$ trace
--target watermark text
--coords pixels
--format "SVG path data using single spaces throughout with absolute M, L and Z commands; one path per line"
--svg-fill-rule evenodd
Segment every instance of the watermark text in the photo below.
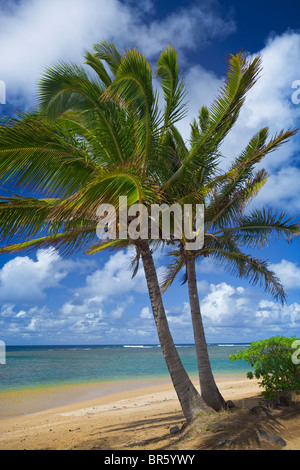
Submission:
M 297 350 L 292 354 L 292 360 L 293 364 L 297 365 L 300 364 L 300 340 L 295 340 L 292 344 L 292 348 Z
M 4 81 L 2 80 L 0 80 L 0 104 L 6 104 L 6 86 Z
M 296 89 L 293 93 L 291 97 L 293 104 L 298 105 L 300 102 L 300 80 L 294 80 L 291 87 Z
M 120 196 L 118 209 L 111 204 L 100 204 L 97 209 L 96 213 L 99 220 L 96 231 L 97 235 L 99 239 L 125 239 L 129 238 L 133 240 L 144 239 L 179 240 L 184 241 L 185 250 L 198 250 L 202 248 L 204 243 L 204 204 L 186 204 L 182 205 L 178 204 L 174 204 L 170 206 L 166 204 L 151 204 L 149 207 L 142 204 L 134 204 L 127 207 L 127 196 Z
M 5 365 L 6 363 L 6 346 L 4 342 L 0 340 L 0 366 L 1 364 Z

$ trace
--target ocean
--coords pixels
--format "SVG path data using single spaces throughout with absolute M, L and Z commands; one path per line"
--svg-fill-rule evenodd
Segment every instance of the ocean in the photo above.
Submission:
M 0 364 L 0 391 L 5 392 L 66 385 L 95 383 L 131 380 L 137 380 L 170 377 L 160 347 L 156 345 L 141 345 L 71 346 L 6 346 L 6 364 Z M 216 375 L 229 376 L 245 376 L 250 367 L 243 361 L 229 361 L 229 355 L 246 348 L 246 344 L 224 344 L 208 344 L 208 350 L 213 372 Z M 176 345 L 184 366 L 191 376 L 197 376 L 197 366 L 195 349 L 194 345 Z
M 128 345 L 93 346 L 87 345 L 77 346 L 7 346 L 5 364 L 0 363 L 0 419 L 15 417 L 59 407 L 117 393 L 155 385 L 172 384 L 161 350 L 158 345 Z M 248 365 L 242 361 L 233 362 L 229 360 L 229 355 L 248 347 L 244 344 L 216 344 L 207 346 L 213 371 L 216 377 L 244 377 L 249 369 Z M 194 345 L 176 345 L 184 366 L 192 378 L 198 379 L 196 356 Z

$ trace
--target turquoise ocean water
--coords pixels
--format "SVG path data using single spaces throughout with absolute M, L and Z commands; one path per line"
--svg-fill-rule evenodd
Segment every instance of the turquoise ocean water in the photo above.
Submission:
M 6 364 L 0 365 L 0 392 L 23 390 L 45 387 L 55 387 L 61 385 L 84 384 L 99 382 L 109 382 L 127 380 L 137 380 L 168 377 L 168 371 L 160 347 L 156 345 L 118 345 L 114 346 L 7 346 L 6 351 Z M 250 367 L 243 361 L 237 361 L 233 362 L 229 360 L 229 355 L 246 348 L 246 344 L 213 344 L 208 347 L 213 373 L 217 376 L 244 376 Z M 197 376 L 197 367 L 195 349 L 194 345 L 177 345 L 178 352 L 187 371 L 191 375 Z

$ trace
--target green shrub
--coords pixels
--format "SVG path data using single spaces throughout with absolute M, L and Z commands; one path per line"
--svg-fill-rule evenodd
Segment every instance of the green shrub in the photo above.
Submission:
M 276 336 L 271 338 L 251 343 L 250 347 L 243 351 L 239 351 L 235 354 L 230 356 L 230 360 L 245 360 L 254 368 L 254 372 L 248 372 L 247 376 L 250 380 L 254 377 L 262 380 L 258 383 L 264 388 L 263 396 L 269 400 L 275 400 L 282 394 L 293 392 L 300 393 L 300 360 L 298 357 L 300 354 L 300 341 L 295 337 L 289 338 L 281 336 Z

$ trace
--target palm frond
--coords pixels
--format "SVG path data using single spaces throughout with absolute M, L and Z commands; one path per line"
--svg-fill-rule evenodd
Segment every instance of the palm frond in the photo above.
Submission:
M 120 114 L 116 106 L 111 103 L 104 102 L 101 98 L 105 88 L 91 79 L 82 67 L 73 64 L 61 63 L 54 67 L 46 69 L 39 83 L 39 110 L 47 119 L 51 124 L 66 113 L 71 111 L 82 113 L 94 112 L 93 123 L 97 122 L 101 129 L 101 136 L 99 140 L 105 141 L 108 146 L 109 152 L 115 152 L 115 160 L 123 161 L 124 157 L 119 131 L 121 127 L 120 120 Z
M 49 220 L 49 216 L 54 206 L 58 201 L 55 199 L 41 199 L 18 196 L 16 197 L 0 197 L 0 239 L 7 243 L 14 238 L 27 239 L 45 230 L 50 232 L 57 229 L 57 224 L 53 221 Z
M 115 76 L 121 60 L 121 55 L 114 45 L 114 44 L 110 42 L 105 41 L 94 45 L 95 54 L 96 58 L 100 59 L 105 61 L 109 67 L 110 71 L 112 72 L 113 76 Z
M 260 190 L 266 182 L 268 177 L 266 172 L 263 168 L 255 174 L 252 178 L 248 178 L 248 181 L 243 181 L 243 185 L 237 184 L 235 188 L 229 182 L 229 185 L 231 192 L 228 190 L 227 179 L 225 179 L 225 190 L 223 190 L 222 185 L 220 191 L 215 193 L 211 198 L 210 203 L 206 208 L 206 231 L 212 228 L 214 231 L 218 228 L 230 227 L 238 224 L 240 219 L 243 215 L 246 206 L 251 200 Z
M 114 240 L 108 240 L 93 244 L 92 246 L 87 249 L 86 254 L 90 255 L 101 252 L 108 249 L 114 250 L 117 249 L 123 249 L 128 246 L 130 242 L 126 239 L 116 239 Z
M 179 273 L 185 266 L 185 261 L 181 254 L 179 250 L 176 250 L 172 251 L 171 255 L 175 258 L 173 262 L 166 266 L 163 272 L 161 280 L 161 292 L 164 293 L 172 284 Z
M 72 63 L 60 62 L 59 64 L 45 69 L 38 83 L 39 110 L 45 115 L 50 122 L 53 122 L 65 112 L 73 109 L 83 111 L 98 108 L 99 104 L 99 97 L 103 94 L 104 88 L 90 78 L 84 68 Z
M 150 66 L 143 55 L 134 49 L 129 49 L 122 57 L 114 79 L 110 87 L 108 87 L 103 95 L 103 100 L 113 99 L 123 105 L 128 107 L 130 111 L 136 116 L 137 148 L 137 154 L 142 160 L 142 165 L 146 168 L 147 162 L 151 151 L 155 149 L 155 144 L 158 138 L 157 131 L 159 119 L 159 113 L 157 99 L 157 93 L 153 91 L 152 74 Z
M 239 243 L 254 247 L 262 247 L 269 241 L 270 237 L 274 235 L 278 238 L 282 236 L 290 244 L 294 238 L 300 235 L 300 223 L 294 222 L 294 217 L 289 217 L 283 212 L 279 213 L 275 212 L 271 209 L 267 209 L 263 208 L 262 210 L 254 209 L 251 214 L 243 217 L 237 225 L 233 227 L 223 228 L 224 233 L 233 233 L 235 238 L 239 241 Z
M 87 152 L 80 141 L 76 141 L 62 125 L 46 125 L 36 113 L 26 115 L 22 114 L 20 119 L 11 119 L 0 126 L 0 164 L 1 184 L 4 185 L 8 183 L 12 186 L 31 191 L 46 191 L 48 195 L 58 194 L 62 195 L 69 194 L 80 188 L 90 179 L 95 167 L 89 160 Z
M 180 78 L 176 52 L 174 48 L 168 45 L 161 54 L 157 62 L 156 75 L 157 77 L 161 78 L 161 84 L 165 99 L 164 122 L 164 128 L 167 129 L 185 116 L 187 112 L 186 106 L 183 100 L 186 98 L 186 92 L 184 86 Z
M 97 73 L 98 77 L 106 88 L 107 87 L 111 84 L 111 79 L 102 62 L 96 54 L 92 54 L 91 52 L 87 51 L 85 51 L 84 56 L 86 60 L 86 62 L 85 63 L 91 67 Z
M 265 291 L 270 293 L 276 301 L 280 301 L 283 305 L 286 299 L 286 295 L 283 287 L 279 279 L 273 272 L 268 269 L 269 263 L 252 256 L 239 252 L 226 250 L 222 250 L 217 248 L 210 248 L 205 251 L 206 253 L 215 258 L 219 266 L 232 274 L 248 280 L 250 284 L 255 285 L 259 284 L 262 287 L 264 287 Z
M 157 195 L 156 187 L 146 178 L 145 178 L 136 171 L 130 168 L 126 169 L 118 168 L 110 170 L 105 168 L 96 173 L 93 179 L 81 190 L 66 199 L 62 199 L 60 203 L 56 205 L 51 214 L 52 217 L 56 220 L 62 219 L 69 220 L 80 217 L 86 217 L 92 220 L 97 220 L 96 213 L 100 204 L 111 204 L 116 210 L 119 206 L 119 197 L 126 196 L 128 207 L 145 201 L 149 202 L 155 202 Z
M 256 82 L 260 69 L 261 63 L 261 59 L 257 57 L 250 61 L 240 53 L 236 55 L 231 55 L 224 87 L 220 91 L 220 95 L 214 102 L 210 108 L 209 113 L 209 119 L 206 115 L 206 124 L 203 131 L 199 135 L 199 137 L 193 140 L 191 150 L 188 156 L 178 171 L 172 175 L 166 185 L 170 185 L 174 180 L 179 177 L 185 167 L 197 157 L 198 158 L 205 154 L 209 154 L 216 151 L 223 140 L 236 121 L 238 117 L 241 106 L 243 105 L 246 94 Z
M 242 152 L 235 160 L 229 170 L 235 170 L 237 173 L 236 181 L 242 181 L 242 178 L 247 178 L 256 164 L 260 162 L 265 157 L 276 150 L 282 145 L 288 141 L 291 137 L 297 133 L 297 129 L 290 130 L 286 131 L 282 130 L 266 143 L 269 129 L 267 127 L 261 129 L 250 141 L 246 148 Z
M 86 248 L 86 245 L 96 240 L 96 225 L 79 228 L 73 230 L 46 236 L 13 244 L 0 248 L 0 254 L 11 253 L 15 253 L 23 251 L 27 251 L 29 252 L 41 248 L 53 247 L 58 249 L 63 256 L 69 256 L 77 253 Z
M 208 129 L 209 124 L 209 120 L 210 116 L 209 115 L 209 111 L 207 107 L 206 106 L 202 106 L 199 112 L 199 125 L 202 133 L 206 132 Z

